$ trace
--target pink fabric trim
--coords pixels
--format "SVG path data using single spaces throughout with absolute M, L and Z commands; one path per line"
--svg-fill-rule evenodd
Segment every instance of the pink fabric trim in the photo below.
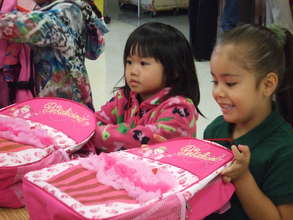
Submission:
M 113 187 L 116 189 L 125 189 L 131 197 L 136 198 L 139 202 L 143 202 L 151 200 L 160 198 L 163 193 L 165 193 L 171 189 L 174 188 L 177 183 L 175 177 L 167 171 L 163 169 L 160 169 L 149 166 L 146 162 L 141 161 L 121 160 L 117 160 L 115 156 L 110 153 L 106 154 L 102 153 L 99 155 L 92 155 L 87 158 L 79 158 L 81 164 L 84 168 L 97 171 L 97 178 L 99 182 Z
M 40 127 L 32 127 L 27 120 L 22 119 L 13 117 L 6 116 L 4 117 L 0 117 L 0 137 L 20 143 L 32 145 L 36 147 L 41 147 L 43 148 L 52 145 L 54 145 L 54 141 L 45 130 Z

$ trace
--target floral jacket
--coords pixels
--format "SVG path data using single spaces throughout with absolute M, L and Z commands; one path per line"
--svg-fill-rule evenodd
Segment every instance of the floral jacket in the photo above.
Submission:
M 170 88 L 165 88 L 155 95 L 140 103 L 135 93 L 131 92 L 129 99 L 126 99 L 123 90 L 118 90 L 116 96 L 114 97 L 102 107 L 100 111 L 96 112 L 97 124 L 96 130 L 94 135 L 92 141 L 96 148 L 104 150 L 109 152 L 124 149 L 138 147 L 144 144 L 153 144 L 159 141 L 155 136 L 158 135 L 167 139 L 186 136 L 191 137 L 196 135 L 196 121 L 198 118 L 198 113 L 193 103 L 190 99 L 179 96 L 174 96 L 162 101 L 162 99 L 170 90 Z
M 0 14 L 0 39 L 30 44 L 33 52 L 33 59 L 35 78 L 36 96 L 49 96 L 67 98 L 85 104 L 93 109 L 90 85 L 85 65 L 85 57 L 96 60 L 102 51 L 104 44 L 103 34 L 107 32 L 106 26 L 102 18 L 98 18 L 87 3 L 81 0 L 58 0 L 40 9 L 29 12 L 24 12 L 16 11 Z

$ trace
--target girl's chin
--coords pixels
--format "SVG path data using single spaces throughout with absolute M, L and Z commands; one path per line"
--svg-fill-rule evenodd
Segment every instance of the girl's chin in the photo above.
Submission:
M 226 122 L 233 123 L 235 122 L 235 120 L 232 116 L 231 118 L 231 115 L 225 114 L 223 112 L 223 117 Z

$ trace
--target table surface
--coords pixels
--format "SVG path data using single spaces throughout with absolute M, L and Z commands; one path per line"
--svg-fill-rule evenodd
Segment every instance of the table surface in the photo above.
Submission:
M 0 219 L 3 220 L 27 220 L 29 219 L 27 210 L 24 208 L 15 209 L 9 208 L 0 208 Z

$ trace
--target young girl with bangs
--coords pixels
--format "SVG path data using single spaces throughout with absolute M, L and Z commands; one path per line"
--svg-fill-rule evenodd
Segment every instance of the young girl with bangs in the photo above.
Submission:
M 90 143 L 94 145 L 96 149 L 108 152 L 137 147 L 139 147 L 143 144 L 153 144 L 161 141 L 161 139 L 168 139 L 178 137 L 194 137 L 196 134 L 196 122 L 199 113 L 198 106 L 200 98 L 198 81 L 192 55 L 191 49 L 187 40 L 181 32 L 169 25 L 158 23 L 145 23 L 131 33 L 126 43 L 123 60 L 124 62 L 124 75 L 125 85 L 116 91 L 116 95 L 96 112 L 97 124 L 95 134 Z
M 231 208 L 223 214 L 214 214 L 205 220 L 242 220 L 246 219 L 261 220 L 293 220 L 293 131 L 292 126 L 293 120 L 292 96 L 293 92 L 292 61 L 292 36 L 290 32 L 274 26 L 274 32 L 267 28 L 247 24 L 237 27 L 226 33 L 216 46 L 212 54 L 211 63 L 211 72 L 213 79 L 213 96 L 221 109 L 222 115 L 215 119 L 206 129 L 204 133 L 204 138 L 218 142 L 233 151 L 234 161 L 231 166 L 225 169 L 222 173 L 224 182 L 231 182 L 235 185 L 236 191 L 231 200 Z

